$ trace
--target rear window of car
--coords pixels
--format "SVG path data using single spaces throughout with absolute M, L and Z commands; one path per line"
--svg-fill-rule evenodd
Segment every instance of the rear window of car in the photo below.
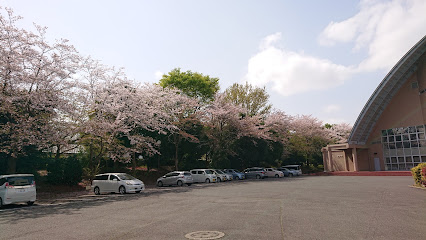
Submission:
M 191 173 L 187 172 L 185 172 L 184 175 L 187 176 L 191 176 Z
M 10 184 L 8 185 L 15 186 L 25 186 L 33 184 L 34 180 L 34 177 L 32 176 L 19 176 L 15 177 L 10 177 L 6 178 L 6 181 Z

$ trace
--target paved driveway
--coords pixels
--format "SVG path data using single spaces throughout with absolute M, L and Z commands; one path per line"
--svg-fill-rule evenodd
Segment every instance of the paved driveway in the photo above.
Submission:
M 239 181 L 206 185 L 199 184 L 188 187 L 173 187 L 154 192 L 121 196 L 117 195 L 106 195 L 97 200 L 68 203 L 53 206 L 14 207 L 0 210 L 0 239 L 162 239 L 185 239 L 185 234 L 196 231 L 213 230 L 225 233 L 224 239 L 426 239 L 426 191 L 409 187 L 413 182 L 411 177 L 354 177 L 332 176 L 309 176 L 292 178 Z

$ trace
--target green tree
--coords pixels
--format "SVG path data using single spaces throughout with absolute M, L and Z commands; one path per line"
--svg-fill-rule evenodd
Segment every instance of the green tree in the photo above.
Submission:
M 163 75 L 162 79 L 160 79 L 159 84 L 163 87 L 168 87 L 177 88 L 190 97 L 195 98 L 203 102 L 209 102 L 214 99 L 215 94 L 219 91 L 219 79 L 210 77 L 210 76 L 195 72 L 190 71 L 182 72 L 180 68 L 175 68 L 167 74 Z
M 247 109 L 246 115 L 250 116 L 259 115 L 264 115 L 270 112 L 272 105 L 268 103 L 269 97 L 267 93 L 265 88 L 254 87 L 246 82 L 246 85 L 235 83 L 231 86 L 225 90 L 226 99 L 236 105 L 240 105 L 246 109 Z

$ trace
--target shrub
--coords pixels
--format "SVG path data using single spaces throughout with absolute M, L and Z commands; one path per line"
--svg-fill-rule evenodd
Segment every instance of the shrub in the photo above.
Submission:
M 426 163 L 420 163 L 415 167 L 411 169 L 411 172 L 415 182 L 415 185 L 420 186 L 425 186 L 426 188 Z
M 48 171 L 47 180 L 50 184 L 57 185 L 67 185 L 71 186 L 76 185 L 82 180 L 82 167 L 79 161 L 76 156 L 70 156 L 64 159 L 60 159 L 50 164 L 49 164 L 47 169 Z

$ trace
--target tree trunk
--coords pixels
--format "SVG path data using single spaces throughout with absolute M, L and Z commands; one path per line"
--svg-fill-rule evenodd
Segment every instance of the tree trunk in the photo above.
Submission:
M 60 154 L 60 145 L 56 145 L 57 149 L 57 150 L 55 154 L 55 161 L 57 162 L 59 160 L 61 152 Z
M 8 174 L 12 174 L 16 173 L 16 163 L 17 159 L 13 157 L 9 156 L 8 159 L 7 164 L 8 162 L 8 168 L 7 172 Z
M 136 160 L 136 154 L 134 151 L 132 159 L 132 170 L 134 176 L 136 173 L 136 165 L 137 167 Z
M 174 139 L 175 147 L 175 170 L 178 171 L 178 161 L 179 163 L 178 154 L 179 141 L 178 139 L 179 137 L 175 135 Z

